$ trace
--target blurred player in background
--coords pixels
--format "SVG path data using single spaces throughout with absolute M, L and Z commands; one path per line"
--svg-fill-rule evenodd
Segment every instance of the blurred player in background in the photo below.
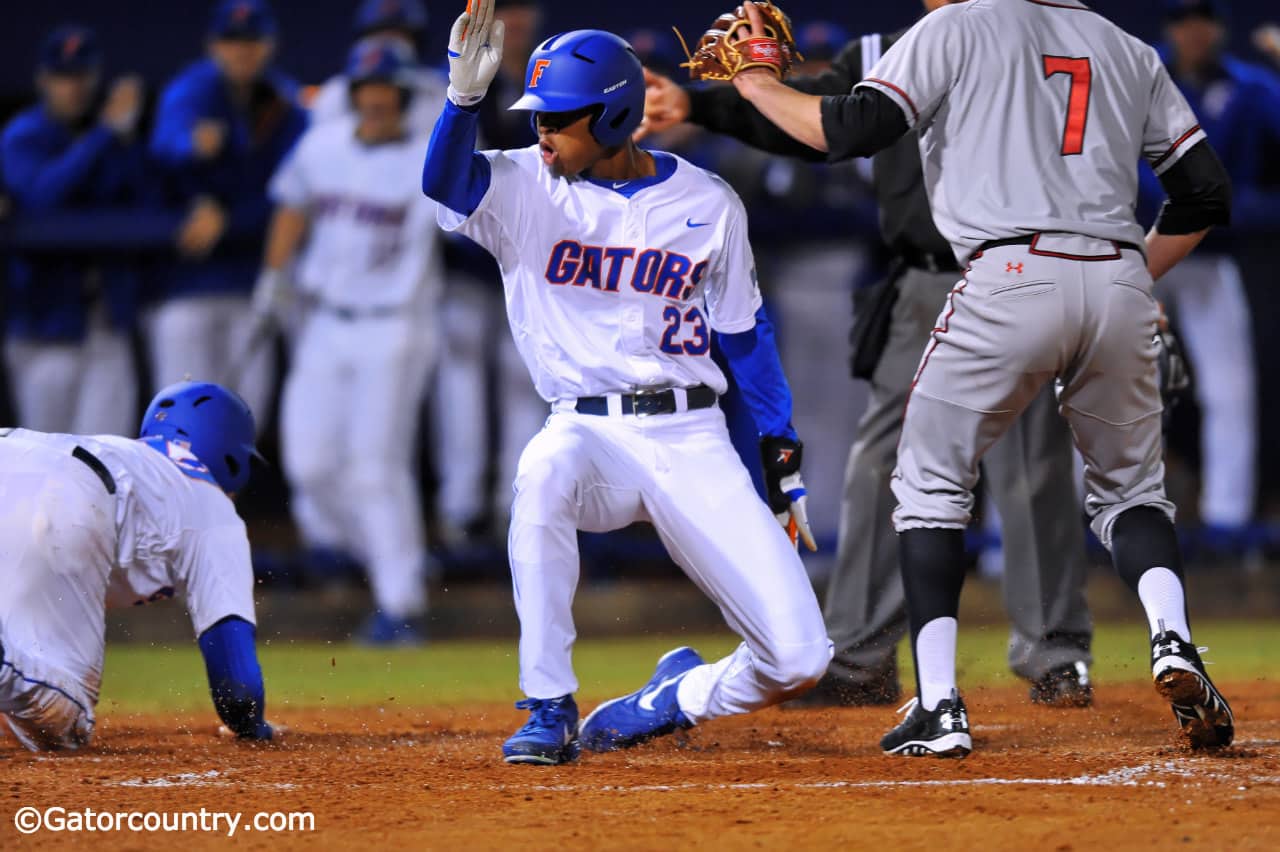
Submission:
M 447 79 L 442 73 L 421 65 L 417 59 L 420 41 L 425 37 L 428 20 L 427 10 L 420 0 L 365 0 L 358 7 L 355 17 L 355 30 L 358 40 L 368 39 L 390 41 L 400 45 L 411 63 L 401 75 L 412 95 L 405 118 L 406 131 L 414 135 L 429 134 L 443 104 Z M 350 82 L 345 73 L 330 78 L 319 90 L 310 104 L 311 122 L 316 124 L 353 114 L 350 92 Z
M 275 731 L 264 719 L 264 688 L 255 648 L 254 584 L 247 533 L 231 499 L 247 485 L 254 448 L 254 418 L 244 402 L 216 384 L 184 383 L 161 390 L 145 413 L 139 438 L 53 434 L 26 429 L 0 430 L 0 576 L 0 712 L 17 738 L 30 750 L 75 749 L 90 743 L 103 670 L 106 608 L 180 598 L 189 613 L 204 661 L 214 705 L 225 726 L 242 739 L 270 740 Z
M 1232 233 L 1280 227 L 1280 193 L 1264 191 L 1259 187 L 1267 138 L 1280 142 L 1280 88 L 1270 70 L 1252 66 L 1226 54 L 1226 14 L 1224 0 L 1166 0 L 1166 44 L 1160 52 L 1175 83 L 1187 99 L 1231 176 L 1234 201 L 1231 230 L 1210 235 L 1197 250 L 1160 280 L 1157 291 L 1173 315 L 1196 377 L 1195 390 L 1201 413 L 1201 482 L 1200 515 L 1208 548 L 1236 552 L 1246 544 L 1242 536 L 1254 513 L 1257 484 L 1258 395 L 1250 304 L 1233 249 Z M 1153 213 L 1165 194 L 1152 170 L 1142 168 L 1143 205 Z
M 214 8 L 209 32 L 208 57 L 189 66 L 167 85 L 160 99 L 151 145 L 152 154 L 164 168 L 175 200 L 192 211 L 179 241 L 181 257 L 167 273 L 151 325 L 151 352 L 154 382 L 162 386 L 188 376 L 205 381 L 225 377 L 235 357 L 248 347 L 250 300 L 271 208 L 265 191 L 269 178 L 306 127 L 306 113 L 297 105 L 295 84 L 271 68 L 277 29 L 275 16 L 264 0 L 223 0 Z M 239 389 L 256 412 L 268 411 L 273 377 L 271 348 L 263 345 L 238 379 Z
M 137 385 L 129 336 L 137 314 L 139 271 L 130 259 L 64 249 L 53 253 L 20 254 L 9 258 L 5 355 L 20 423 L 30 428 L 51 431 L 128 434 L 136 415 Z M 115 80 L 100 99 L 102 52 L 95 32 L 81 26 L 66 26 L 53 31 L 42 44 L 36 77 L 41 103 L 17 115 L 5 129 L 0 149 L 5 186 L 20 213 L 81 212 L 138 203 L 143 194 L 144 150 L 135 137 L 144 97 L 140 79 L 128 75 Z
M 812 685 L 832 654 L 803 565 L 775 516 L 812 546 L 800 473 L 802 448 L 791 425 L 791 399 L 759 293 L 742 204 L 722 180 L 667 153 L 641 151 L 630 139 L 643 117 L 644 79 L 636 53 L 619 37 L 597 30 L 577 30 L 544 41 L 529 59 L 526 94 L 510 108 L 531 115 L 540 143 L 517 150 L 475 152 L 478 108 L 503 56 L 503 31 L 489 0 L 477 0 L 451 32 L 449 100 L 432 137 L 423 171 L 422 190 L 441 203 L 440 223 L 478 240 L 500 260 L 511 326 L 529 371 L 553 413 L 520 457 L 509 544 L 515 601 L 521 623 L 520 680 L 529 721 L 502 746 L 509 763 L 557 764 L 575 759 L 578 749 L 572 601 L 579 577 L 578 530 L 605 532 L 646 520 L 654 525 L 673 559 L 716 602 L 743 642 L 730 656 L 708 665 L 689 647 L 662 656 L 650 682 L 637 693 L 602 704 L 582 722 L 582 746 L 599 751 L 625 748 L 700 722 L 769 706 Z M 759 499 L 732 445 L 717 402 L 727 383 L 708 355 L 711 329 L 720 330 L 728 358 L 756 419 L 773 512 Z
M 411 133 L 407 118 L 417 95 L 413 52 L 399 42 L 365 39 L 353 49 L 345 73 L 355 117 L 327 121 L 308 130 L 272 180 L 269 193 L 277 206 L 271 225 L 264 269 L 254 294 L 255 310 L 262 314 L 285 314 L 292 296 L 302 317 L 282 400 L 281 439 L 285 471 L 293 491 L 292 510 L 305 543 L 311 551 L 348 550 L 366 564 L 376 606 L 358 637 L 370 643 L 414 643 L 424 640 L 426 550 L 415 458 L 421 403 L 439 339 L 438 304 L 442 278 L 436 208 L 406 176 L 419 169 L 428 137 Z
M 499 271 L 489 255 L 468 239 L 456 239 L 448 243 L 449 279 L 444 311 L 445 338 L 433 406 L 438 458 L 450 461 L 441 467 L 438 506 L 447 543 L 457 547 L 485 540 L 504 541 L 518 459 L 525 445 L 541 426 L 547 409 L 537 394 L 512 339 L 506 320 Z M 539 0 L 498 0 L 494 15 L 505 27 L 506 48 L 489 96 L 479 106 L 479 135 L 483 145 L 501 149 L 523 147 L 536 141 L 525 116 L 504 109 L 523 92 L 525 64 L 541 32 L 542 12 Z M 478 424 L 495 425 L 496 436 Z

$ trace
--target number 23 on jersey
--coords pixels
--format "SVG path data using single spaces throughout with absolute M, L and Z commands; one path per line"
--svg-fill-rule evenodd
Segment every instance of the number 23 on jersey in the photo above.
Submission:
M 697 356 L 706 355 L 710 346 L 710 337 L 707 324 L 698 306 L 687 306 L 669 305 L 664 309 L 663 316 L 666 327 L 661 339 L 660 348 L 662 352 L 673 355 L 690 355 Z

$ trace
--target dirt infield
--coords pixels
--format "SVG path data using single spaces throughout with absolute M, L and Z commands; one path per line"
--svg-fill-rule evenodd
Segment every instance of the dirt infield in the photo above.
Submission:
M 248 848 L 289 841 L 333 848 L 660 848 L 811 848 L 862 847 L 960 849 L 1280 848 L 1280 690 L 1270 681 L 1227 686 L 1238 716 L 1237 746 L 1222 755 L 1193 755 L 1177 746 L 1171 715 L 1149 688 L 1103 686 L 1092 710 L 1052 710 L 1030 706 L 1022 690 L 973 690 L 967 696 L 978 750 L 964 762 L 886 758 L 874 744 L 894 718 L 892 708 L 827 711 L 775 711 L 718 723 L 626 753 L 587 757 L 569 768 L 507 767 L 498 762 L 498 747 L 523 716 L 510 707 L 321 709 L 276 714 L 293 728 L 286 742 L 265 749 L 216 740 L 208 718 L 115 717 L 103 707 L 98 743 L 90 752 L 63 757 L 31 756 L 0 738 L 0 847 L 11 850 L 80 840 L 120 848 L 181 844 L 185 848 L 225 843 L 226 832 L 152 836 L 125 831 L 87 835 L 43 831 L 24 839 L 14 830 L 14 814 L 23 807 L 105 811 L 302 811 L 314 813 L 315 830 L 280 834 L 239 830 L 236 844 Z

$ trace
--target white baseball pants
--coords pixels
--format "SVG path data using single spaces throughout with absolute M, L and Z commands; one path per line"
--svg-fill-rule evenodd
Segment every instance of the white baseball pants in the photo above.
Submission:
M 91 318 L 87 336 L 83 341 L 59 342 L 13 339 L 5 342 L 5 355 L 20 426 L 40 431 L 85 434 L 133 435 L 138 427 L 137 394 L 138 390 L 133 357 L 128 334 L 110 328 L 104 315 Z
M 521 622 L 520 685 L 529 697 L 547 699 L 577 691 L 570 653 L 576 636 L 571 607 L 579 575 L 578 530 L 600 532 L 618 529 L 637 521 L 651 521 L 675 562 L 720 608 L 729 625 L 744 641 L 730 657 L 692 670 L 678 687 L 681 710 L 694 722 L 755 710 L 781 701 L 818 681 L 833 654 L 819 606 L 797 553 L 767 507 L 754 492 L 748 474 L 731 445 L 723 415 L 718 408 L 647 417 L 582 415 L 562 403 L 523 452 L 517 476 L 509 545 L 516 608 Z
M 425 569 L 427 556 L 421 499 L 414 455 L 425 386 L 433 363 L 436 334 L 431 314 L 409 310 L 392 316 L 345 319 L 318 308 L 306 320 L 297 341 L 282 397 L 281 438 L 284 469 L 293 491 L 291 508 L 304 540 L 309 546 L 348 547 L 367 567 L 377 608 L 393 617 L 415 616 L 426 611 Z
M 1157 283 L 1157 293 L 1173 311 L 1189 358 L 1196 373 L 1194 389 L 1201 412 L 1201 446 L 1202 466 L 1200 512 L 1202 522 L 1229 527 L 1243 526 L 1253 518 L 1256 484 L 1258 425 L 1257 420 L 1257 382 L 1250 309 L 1238 266 L 1231 256 L 1208 254 L 1187 257 Z

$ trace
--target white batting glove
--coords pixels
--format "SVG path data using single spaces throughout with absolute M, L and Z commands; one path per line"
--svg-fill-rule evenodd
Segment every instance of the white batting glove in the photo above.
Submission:
M 259 275 L 251 297 L 251 310 L 256 317 L 278 321 L 284 320 L 292 304 L 292 289 L 283 270 L 263 269 Z
M 504 23 L 493 19 L 494 0 L 469 0 L 468 10 L 458 17 L 451 30 L 448 49 L 449 63 L 449 75 L 448 98 L 458 106 L 469 107 L 481 101 L 499 69 L 503 51 Z

